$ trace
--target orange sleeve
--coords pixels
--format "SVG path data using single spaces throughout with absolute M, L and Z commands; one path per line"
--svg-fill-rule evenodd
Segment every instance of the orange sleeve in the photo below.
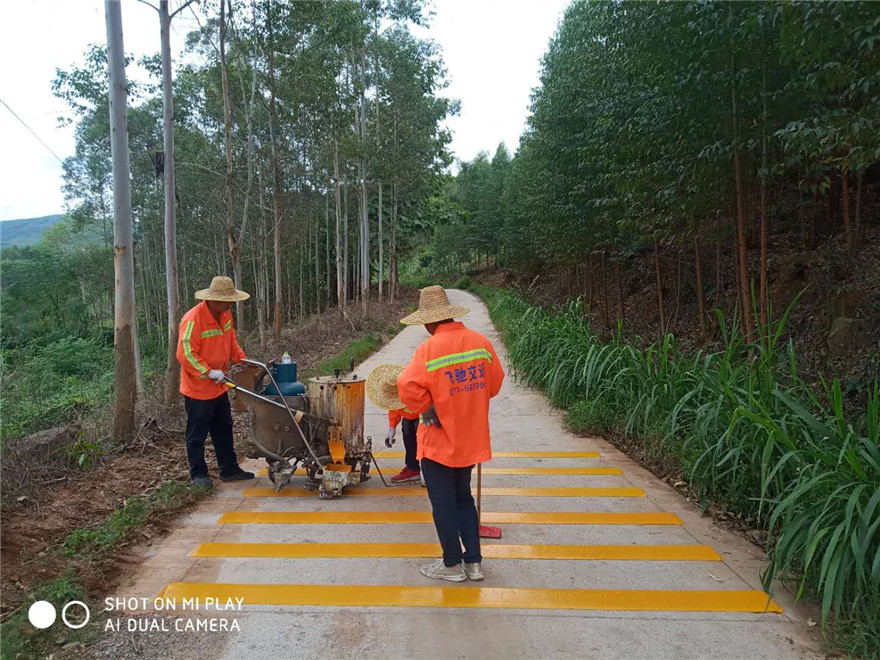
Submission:
M 487 340 L 487 345 L 488 349 L 492 355 L 492 362 L 490 368 L 491 380 L 489 389 L 490 397 L 495 397 L 500 391 L 505 375 L 501 362 L 493 346 Z
M 414 413 L 421 414 L 431 405 L 432 401 L 428 384 L 426 364 L 423 349 L 419 346 L 412 359 L 398 378 L 397 382 L 399 398 L 406 408 Z
M 402 417 L 402 412 L 401 408 L 396 410 L 389 410 L 388 415 L 388 426 L 396 428 L 400 424 Z

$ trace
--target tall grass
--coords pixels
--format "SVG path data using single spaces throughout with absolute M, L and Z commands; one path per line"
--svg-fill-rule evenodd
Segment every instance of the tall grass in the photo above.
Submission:
M 591 332 L 578 300 L 553 313 L 531 306 L 511 291 L 477 287 L 505 341 L 516 378 L 544 390 L 553 404 L 570 409 L 584 427 L 602 429 L 617 424 L 631 437 L 657 440 L 660 453 L 676 457 L 705 506 L 714 501 L 757 521 L 769 534 L 770 562 L 764 577 L 766 587 L 776 578 L 797 580 L 797 594 L 812 593 L 821 601 L 823 624 L 833 620 L 835 633 L 857 652 L 871 656 L 880 646 L 880 452 L 878 441 L 878 384 L 874 382 L 864 411 L 850 415 L 845 411 L 840 385 L 836 380 L 816 394 L 799 378 L 793 345 L 782 341 L 788 313 L 770 327 L 757 342 L 747 344 L 736 325 L 725 327 L 723 317 L 724 351 L 683 355 L 671 335 L 643 349 L 626 341 L 620 332 L 606 344 Z

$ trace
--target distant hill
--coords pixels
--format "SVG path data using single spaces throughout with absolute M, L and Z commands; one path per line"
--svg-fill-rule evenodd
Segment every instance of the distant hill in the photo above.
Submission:
M 36 244 L 40 239 L 44 231 L 56 224 L 64 218 L 63 213 L 41 217 L 11 220 L 0 222 L 0 247 L 15 246 L 26 246 Z

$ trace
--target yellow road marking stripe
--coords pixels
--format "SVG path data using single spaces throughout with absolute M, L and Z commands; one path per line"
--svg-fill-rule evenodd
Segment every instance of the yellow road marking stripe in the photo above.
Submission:
M 224 513 L 218 520 L 218 524 L 434 524 L 431 511 L 351 511 L 295 512 L 236 511 Z M 481 522 L 494 525 L 511 524 L 613 525 L 682 525 L 683 521 L 674 514 L 662 512 L 652 513 L 565 512 L 490 512 L 482 511 Z
M 602 488 L 529 488 L 483 487 L 482 494 L 486 496 L 539 497 L 645 497 L 643 489 L 628 487 L 616 488 L 612 487 Z M 404 497 L 409 496 L 426 497 L 426 489 L 413 487 L 373 488 L 360 488 L 354 487 L 345 489 L 344 497 Z M 242 492 L 243 497 L 318 497 L 314 492 L 293 487 L 277 492 L 272 488 L 250 488 Z
M 221 602 L 238 598 L 248 605 L 359 607 L 417 607 L 564 610 L 636 611 L 749 612 L 784 612 L 766 593 L 758 591 L 692 591 L 494 588 L 478 587 L 420 587 L 377 585 L 220 584 L 175 582 L 166 586 L 158 596 L 165 599 L 199 598 L 202 603 L 209 597 Z
M 440 546 L 436 543 L 202 543 L 191 554 L 195 557 L 282 558 L 435 558 L 440 556 Z M 490 559 L 554 560 L 627 560 L 650 561 L 722 561 L 722 557 L 709 546 L 703 545 L 526 545 L 484 544 L 481 549 L 483 557 Z
M 482 471 L 484 475 L 619 475 L 623 475 L 622 471 L 618 468 L 590 467 L 484 467 Z M 302 469 L 297 469 L 295 475 L 305 475 L 306 471 Z M 263 469 L 258 472 L 258 476 L 267 476 L 267 470 Z
M 576 452 L 554 451 L 498 451 L 492 453 L 493 458 L 600 458 L 600 454 L 596 452 Z M 393 458 L 397 459 L 406 457 L 404 452 L 385 451 L 375 454 L 377 459 L 389 458 Z

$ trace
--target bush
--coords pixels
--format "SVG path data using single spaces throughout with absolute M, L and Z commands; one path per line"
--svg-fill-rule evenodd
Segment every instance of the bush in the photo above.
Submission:
M 464 276 L 460 278 L 453 284 L 451 288 L 466 290 L 469 290 L 472 285 L 471 278 L 468 276 Z
M 573 432 L 586 435 L 602 435 L 611 429 L 621 418 L 621 414 L 615 407 L 610 405 L 605 401 L 590 401 L 583 400 L 574 403 L 567 411 L 565 417 L 565 422 Z
M 577 300 L 554 314 L 532 306 L 510 291 L 475 287 L 488 303 L 490 314 L 503 335 L 516 378 L 543 389 L 553 404 L 570 409 L 566 418 L 574 428 L 593 433 L 620 423 L 626 434 L 654 447 L 653 437 L 662 437 L 658 451 L 677 460 L 704 503 L 719 502 L 730 510 L 756 519 L 770 534 L 770 566 L 764 577 L 767 587 L 777 577 L 797 577 L 800 593 L 813 592 L 820 598 L 824 624 L 833 616 L 836 631 L 851 630 L 850 647 L 860 653 L 874 649 L 880 633 L 880 464 L 877 380 L 872 384 L 864 414 L 846 415 L 840 383 L 834 381 L 818 396 L 799 378 L 792 344 L 781 343 L 788 312 L 754 343 L 745 343 L 735 323 L 729 330 L 719 318 L 726 342 L 723 352 L 682 354 L 671 335 L 643 350 L 618 336 L 606 344 L 593 334 Z

